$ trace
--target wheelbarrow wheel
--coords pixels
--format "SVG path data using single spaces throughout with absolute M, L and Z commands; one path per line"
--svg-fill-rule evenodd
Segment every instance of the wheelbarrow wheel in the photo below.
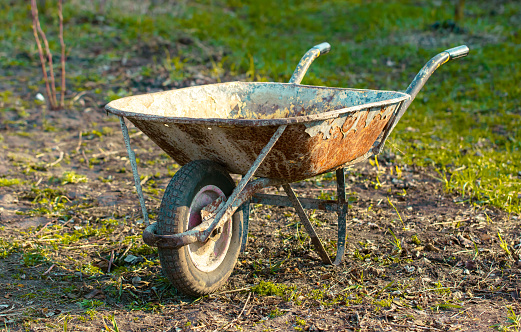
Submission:
M 240 251 L 242 214 L 239 210 L 224 225 L 221 233 L 211 238 L 204 243 L 198 242 L 177 249 L 159 248 L 159 255 L 163 272 L 177 289 L 186 295 L 196 297 L 212 293 L 226 282 L 233 270 Z M 161 203 L 158 218 L 158 233 L 163 235 L 181 233 L 201 224 L 201 209 L 220 197 L 227 198 L 232 192 L 235 187 L 235 183 L 223 167 L 213 162 L 204 160 L 189 162 L 174 175 L 166 189 Z

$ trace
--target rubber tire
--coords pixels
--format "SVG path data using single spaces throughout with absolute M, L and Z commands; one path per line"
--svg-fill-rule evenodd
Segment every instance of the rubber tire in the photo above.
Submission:
M 158 217 L 158 234 L 163 235 L 181 233 L 187 230 L 189 209 L 194 197 L 203 186 L 214 185 L 221 189 L 228 198 L 235 187 L 235 183 L 225 169 L 217 163 L 205 160 L 197 160 L 189 163 L 178 170 L 167 186 L 160 207 Z M 192 297 L 198 297 L 212 293 L 226 282 L 234 269 L 241 247 L 242 212 L 238 211 L 232 217 L 231 241 L 223 261 L 215 270 L 208 272 L 200 271 L 192 262 L 187 246 L 176 249 L 158 248 L 159 256 L 163 272 L 179 292 Z

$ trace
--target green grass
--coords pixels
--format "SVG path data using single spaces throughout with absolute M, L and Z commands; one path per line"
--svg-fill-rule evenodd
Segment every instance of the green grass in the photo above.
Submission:
M 324 41 L 331 42 L 332 52 L 314 62 L 302 84 L 397 90 L 404 90 L 421 67 L 430 57 L 445 49 L 467 43 L 471 49 L 469 56 L 444 65 L 431 77 L 391 136 L 386 148 L 396 154 L 397 163 L 432 167 L 441 175 L 447 191 L 461 195 L 461 200 L 474 204 L 496 206 L 510 213 L 520 214 L 521 178 L 521 63 L 518 55 L 521 50 L 521 36 L 518 32 L 520 5 L 515 2 L 506 2 L 499 7 L 486 1 L 467 2 L 465 6 L 464 34 L 456 34 L 446 31 L 432 31 L 431 24 L 453 19 L 453 4 L 446 1 L 354 1 L 327 0 L 318 2 L 306 1 L 272 1 L 207 0 L 195 2 L 177 3 L 164 12 L 153 8 L 143 13 L 127 2 L 108 1 L 104 12 L 97 11 L 96 4 L 79 5 L 78 1 L 65 2 L 65 41 L 69 48 L 70 81 L 75 90 L 84 90 L 86 81 L 97 85 L 92 90 L 105 96 L 107 101 L 130 93 L 125 87 L 106 91 L 99 88 L 108 79 L 95 68 L 129 57 L 143 56 L 144 47 L 155 55 L 148 57 L 150 64 L 142 67 L 140 74 L 146 78 L 154 75 L 158 67 L 166 70 L 170 81 L 190 80 L 193 75 L 189 68 L 203 64 L 208 69 L 204 74 L 220 81 L 224 74 L 244 80 L 287 81 L 301 56 L 309 47 Z M 8 6 L 4 4 L 0 8 L 3 50 L 0 54 L 0 69 L 8 75 L 15 68 L 37 67 L 37 55 L 28 19 L 28 4 Z M 58 50 L 56 15 L 50 10 L 40 15 L 52 48 Z M 176 47 L 179 38 L 188 36 L 197 42 Z M 95 56 L 85 51 L 97 44 L 102 50 Z M 94 69 L 79 71 L 80 66 Z M 218 53 L 216 60 L 207 60 Z
M 3 187 L 14 186 L 22 184 L 22 181 L 19 179 L 12 179 L 0 178 L 0 187 Z

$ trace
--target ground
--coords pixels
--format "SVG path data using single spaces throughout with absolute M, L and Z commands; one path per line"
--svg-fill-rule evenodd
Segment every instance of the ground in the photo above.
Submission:
M 161 17 L 161 6 L 148 8 L 155 26 L 128 4 L 130 15 L 93 12 L 72 0 L 64 12 L 69 33 L 68 83 L 65 109 L 52 111 L 34 96 L 44 92 L 37 56 L 29 33 L 14 23 L 8 28 L 7 53 L 0 52 L 1 75 L 0 88 L 0 331 L 216 331 L 352 330 L 357 331 L 458 331 L 517 330 L 521 327 L 519 198 L 521 188 L 520 156 L 519 65 L 509 60 L 517 52 L 519 35 L 510 28 L 521 18 L 514 3 L 502 2 L 492 9 L 486 1 L 468 6 L 466 30 L 444 19 L 447 15 L 435 1 L 426 9 L 413 3 L 353 5 L 353 24 L 344 31 L 336 14 L 339 4 L 333 1 L 327 9 L 293 5 L 280 12 L 293 18 L 260 31 L 253 29 L 276 14 L 229 0 L 219 13 L 229 18 L 219 24 L 212 13 L 219 10 L 207 4 L 172 6 L 177 11 Z M 394 80 L 410 81 L 409 74 L 441 48 L 463 40 L 475 51 L 475 58 L 461 59 L 461 67 L 451 64 L 436 73 L 403 119 L 386 150 L 378 157 L 345 170 L 349 201 L 346 256 L 341 266 L 329 267 L 321 263 L 293 208 L 252 205 L 248 244 L 227 284 L 211 295 L 195 299 L 180 295 L 162 274 L 157 249 L 145 245 L 140 237 L 144 227 L 118 119 L 105 113 L 102 107 L 110 100 L 128 95 L 233 80 L 280 80 L 289 78 L 294 65 L 308 45 L 291 45 L 293 25 L 310 34 L 316 20 L 322 21 L 323 37 L 333 37 L 330 62 L 316 63 L 303 83 L 347 86 L 395 89 Z M 151 218 L 155 219 L 164 190 L 179 166 L 137 129 L 129 127 Z M 334 173 L 292 184 L 298 196 L 328 199 L 335 197 Z M 330 254 L 334 256 L 337 224 L 336 214 L 307 211 Z M 0 8 L 10 20 L 27 9 L 13 5 L 11 9 Z M 395 25 L 389 16 L 375 14 L 379 6 L 402 20 Z M 187 27 L 181 31 L 165 29 L 170 21 Z M 240 38 L 217 39 L 229 31 L 240 34 Z M 491 50 L 497 48 L 511 51 L 494 56 Z M 316 40 L 301 33 L 310 47 Z M 341 32 L 355 40 L 344 42 Z M 265 192 L 278 193 L 281 188 L 269 188 Z M 248 12 L 252 8 L 259 12 L 258 17 Z M 23 30 L 21 43 L 15 33 Z M 205 19 L 215 26 L 204 28 Z M 418 28 L 417 16 L 424 24 Z
M 140 236 L 143 226 L 124 145 L 116 119 L 98 111 L 69 113 L 66 121 L 49 115 L 47 125 L 66 129 L 42 132 L 39 126 L 25 131 L 23 136 L 13 129 L 4 130 L 4 152 L 0 166 L 5 175 L 17 175 L 20 182 L 0 188 L 3 257 L 0 261 L 2 277 L 0 316 L 8 330 L 31 329 L 110 330 L 115 323 L 120 330 L 183 330 L 202 329 L 285 330 L 289 329 L 342 330 L 484 330 L 493 325 L 506 326 L 509 318 L 517 322 L 519 288 L 518 245 L 503 248 L 501 238 L 515 238 L 519 232 L 517 218 L 495 208 L 472 207 L 458 196 L 446 193 L 438 174 L 427 168 L 396 165 L 392 154 L 381 154 L 377 164 L 367 162 L 346 171 L 347 190 L 351 203 L 348 214 L 348 244 L 345 262 L 337 267 L 324 266 L 316 254 L 293 209 L 255 205 L 252 210 L 249 243 L 228 283 L 215 294 L 195 300 L 178 294 L 161 274 L 156 250 L 144 245 Z M 178 166 L 140 132 L 131 129 L 132 141 L 139 159 L 147 200 L 153 218 L 157 211 L 162 192 Z M 327 198 L 335 195 L 333 174 L 326 175 L 292 185 L 299 196 Z M 310 217 L 332 254 L 337 225 L 335 214 L 310 211 Z

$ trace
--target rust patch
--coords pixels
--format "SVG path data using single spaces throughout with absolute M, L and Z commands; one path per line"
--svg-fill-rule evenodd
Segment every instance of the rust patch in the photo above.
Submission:
M 255 176 L 286 180 L 290 182 L 302 180 L 336 169 L 368 153 L 390 118 L 389 113 L 395 109 L 396 105 L 382 107 L 366 126 L 366 121 L 371 110 L 360 111 L 356 116 L 347 117 L 341 125 L 332 127 L 328 136 L 318 134 L 312 137 L 307 133 L 305 124 L 293 124 L 289 125 L 257 171 Z M 171 124 L 167 128 L 159 121 L 131 121 L 178 163 L 183 165 L 193 160 L 202 159 L 211 160 L 223 165 L 232 173 L 245 175 L 262 149 L 268 142 L 278 127 L 274 126 L 243 127 L 191 124 Z

